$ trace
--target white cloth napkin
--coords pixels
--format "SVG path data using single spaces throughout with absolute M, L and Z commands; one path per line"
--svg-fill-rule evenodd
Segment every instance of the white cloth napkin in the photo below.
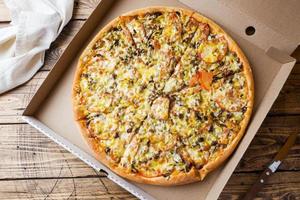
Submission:
M 0 29 L 0 94 L 9 90 L 29 80 L 38 70 L 43 64 L 45 50 L 49 48 L 52 41 L 54 41 L 63 28 L 72 17 L 73 5 L 73 0 L 5 0 L 4 2 L 10 11 L 12 19 L 11 26 Z

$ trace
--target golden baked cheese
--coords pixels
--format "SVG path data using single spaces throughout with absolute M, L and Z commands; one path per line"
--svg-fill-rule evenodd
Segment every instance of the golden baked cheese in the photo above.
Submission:
M 217 24 L 198 13 L 186 9 L 165 7 L 151 7 L 130 12 L 115 19 L 104 27 L 96 36 L 81 55 L 77 68 L 73 85 L 73 103 L 75 118 L 83 135 L 93 150 L 97 159 L 119 175 L 137 182 L 160 185 L 178 185 L 203 180 L 208 173 L 216 168 L 229 157 L 242 137 L 249 121 L 253 106 L 254 92 L 253 78 L 249 64 L 243 53 L 237 45 Z

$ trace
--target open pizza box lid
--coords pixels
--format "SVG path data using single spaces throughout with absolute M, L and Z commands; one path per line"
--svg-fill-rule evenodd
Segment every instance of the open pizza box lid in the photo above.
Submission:
M 23 114 L 23 119 L 56 142 L 74 154 L 96 170 L 107 172 L 107 177 L 141 199 L 170 199 L 174 200 L 185 199 L 216 199 L 221 192 L 250 143 L 279 93 L 295 63 L 295 59 L 289 56 L 299 43 L 300 39 L 300 20 L 296 13 L 300 8 L 299 2 L 293 1 L 286 5 L 283 1 L 275 0 L 256 1 L 224 0 L 181 0 L 182 2 L 175 0 L 122 0 L 118 1 L 102 0 L 74 38 L 68 46 L 42 85 L 33 97 Z M 222 26 L 236 41 L 249 59 L 253 72 L 255 83 L 255 106 L 253 112 L 252 119 L 244 136 L 238 147 L 229 159 L 217 170 L 208 175 L 203 182 L 195 183 L 181 186 L 166 187 L 138 184 L 124 179 L 116 175 L 94 158 L 91 151 L 81 136 L 73 118 L 71 99 L 71 87 L 78 57 L 87 44 L 100 29 L 111 20 L 125 12 L 138 8 L 156 5 L 184 7 L 189 6 L 212 19 Z M 255 34 L 250 36 L 245 34 L 245 29 L 249 26 L 253 26 L 256 30 Z

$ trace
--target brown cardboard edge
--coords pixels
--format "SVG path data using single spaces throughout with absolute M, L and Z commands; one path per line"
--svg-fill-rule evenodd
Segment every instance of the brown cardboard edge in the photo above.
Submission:
M 132 194 L 141 199 L 146 200 L 154 200 L 155 198 L 150 195 L 140 188 L 128 182 L 124 179 L 120 177 L 113 172 L 105 166 L 99 162 L 93 157 L 87 153 L 83 151 L 78 147 L 59 135 L 57 133 L 40 121 L 33 116 L 28 116 L 24 115 L 23 114 L 22 119 L 29 124 L 48 137 L 56 143 L 61 146 L 74 155 L 93 168 L 98 171 L 102 171 L 107 174 L 107 178 L 108 178 L 125 189 Z
M 68 44 L 66 48 L 55 64 L 42 84 L 34 95 L 24 111 L 22 115 L 33 115 L 39 106 L 42 102 L 47 96 L 55 85 L 58 80 L 68 67 L 70 62 L 72 62 L 72 57 L 78 53 L 78 48 L 80 41 L 87 41 L 93 32 L 94 28 L 93 24 L 98 24 L 104 15 L 109 9 L 113 2 L 109 0 L 101 0 L 97 6 L 88 18 L 69 44 Z M 101 9 L 101 12 L 98 11 Z
M 230 159 L 227 164 L 219 175 L 215 183 L 212 187 L 208 193 L 206 197 L 207 200 L 214 199 L 218 198 L 233 172 L 246 151 L 268 113 L 279 94 L 282 88 L 293 68 L 297 60 L 273 47 L 270 47 L 266 53 L 269 56 L 283 65 L 273 80 L 260 104 L 261 104 L 260 108 L 255 113 L 260 113 L 261 112 L 265 114 L 259 115 L 257 114 L 253 116 L 251 120 L 252 122 L 248 128 L 247 127 L 246 133 L 234 153 L 237 154 L 234 159 Z M 252 131 L 248 132 L 251 126 Z

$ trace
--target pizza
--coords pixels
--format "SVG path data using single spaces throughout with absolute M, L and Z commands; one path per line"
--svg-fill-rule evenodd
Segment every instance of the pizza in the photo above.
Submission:
M 85 139 L 92 148 L 96 158 L 107 166 L 114 172 L 127 179 L 142 183 L 160 185 L 180 185 L 203 180 L 207 174 L 222 164 L 230 155 L 236 147 L 244 133 L 250 118 L 253 106 L 254 92 L 254 84 L 251 69 L 245 56 L 238 46 L 224 30 L 211 20 L 197 13 L 187 9 L 166 7 L 151 7 L 133 11 L 118 17 L 105 26 L 95 37 L 83 52 L 79 60 L 74 80 L 72 97 L 75 119 Z

